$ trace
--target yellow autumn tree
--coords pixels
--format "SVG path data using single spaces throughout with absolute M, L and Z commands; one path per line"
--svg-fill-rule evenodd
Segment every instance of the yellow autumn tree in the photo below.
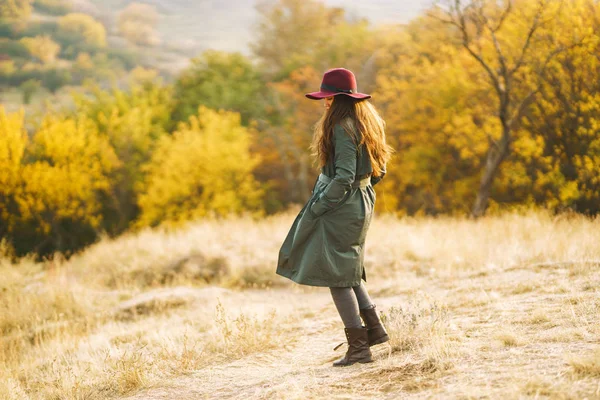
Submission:
M 117 26 L 120 34 L 127 40 L 132 43 L 140 45 L 146 45 L 153 46 L 159 44 L 160 40 L 156 29 L 159 19 L 159 15 L 155 7 L 151 5 L 134 2 L 130 4 L 118 14 Z
M 500 178 L 496 196 L 500 201 L 543 206 L 555 210 L 571 209 L 593 215 L 600 211 L 600 140 L 598 134 L 600 126 L 600 83 L 597 78 L 600 74 L 600 60 L 596 56 L 600 50 L 599 22 L 600 6 L 584 0 L 573 0 L 562 4 L 563 11 L 546 28 L 545 35 L 552 35 L 563 50 L 546 69 L 546 77 L 532 105 L 531 110 L 521 124 L 520 134 L 514 144 L 515 156 L 509 160 Z M 575 45 L 571 45 L 573 36 L 586 39 Z
M 465 20 L 484 25 L 481 32 L 470 25 L 464 33 L 458 28 L 461 20 L 452 20 L 437 9 L 403 27 L 390 29 L 382 35 L 385 39 L 377 61 L 379 70 L 374 102 L 380 106 L 387 122 L 390 143 L 399 150 L 381 187 L 386 193 L 378 207 L 407 214 L 470 213 L 480 215 L 488 199 L 480 193 L 485 189 L 492 209 L 516 205 L 546 206 L 555 209 L 575 207 L 579 210 L 590 207 L 579 203 L 582 181 L 580 177 L 594 175 L 589 166 L 593 165 L 595 96 L 599 94 L 593 83 L 599 71 L 593 55 L 597 50 L 597 16 L 600 8 L 584 0 L 563 3 L 515 1 L 507 8 L 496 2 L 483 1 L 465 9 Z M 598 187 L 588 179 L 588 195 Z
M 251 172 L 259 160 L 249 152 L 250 138 L 248 128 L 241 126 L 240 114 L 226 111 L 216 111 L 200 106 L 197 116 L 191 116 L 188 123 L 182 123 L 173 135 L 162 137 L 150 161 L 144 168 L 146 179 L 138 188 L 139 205 L 141 212 L 137 226 L 155 226 L 163 223 L 175 225 L 209 215 L 222 216 L 249 211 L 258 212 L 261 208 L 262 193 Z
M 5 237 L 13 230 L 19 219 L 19 210 L 16 202 L 16 198 L 19 194 L 23 175 L 22 170 L 22 162 L 28 142 L 27 134 L 24 128 L 24 116 L 23 111 L 16 113 L 7 113 L 2 105 L 0 105 L 0 237 Z
M 69 251 L 90 243 L 96 237 L 102 221 L 102 198 L 110 187 L 109 173 L 118 166 L 118 160 L 108 141 L 99 135 L 95 124 L 87 118 L 70 119 L 57 116 L 46 116 L 40 128 L 34 135 L 27 155 L 33 162 L 22 165 L 22 188 L 16 197 L 19 211 L 19 224 L 13 229 L 12 236 L 18 253 L 34 250 L 39 254 L 46 254 L 53 251 Z
M 27 19 L 31 13 L 32 8 L 31 5 L 32 0 L 2 0 L 0 3 L 0 19 Z
M 490 109 L 489 97 L 481 89 L 484 85 L 483 78 L 472 61 L 461 53 L 458 43 L 448 39 L 444 23 L 422 17 L 405 27 L 382 30 L 382 36 L 386 38 L 381 56 L 378 61 L 380 71 L 378 75 L 377 88 L 373 95 L 373 102 L 379 107 L 387 124 L 387 136 L 390 143 L 397 151 L 388 167 L 388 173 L 378 188 L 381 193 L 377 207 L 382 211 L 415 214 L 435 214 L 456 211 L 467 212 L 469 205 L 474 199 L 474 189 L 477 183 L 477 167 L 481 155 L 485 153 L 485 132 L 495 128 Z
M 28 49 L 30 54 L 38 59 L 44 63 L 50 63 L 55 61 L 56 57 L 60 51 L 60 45 L 55 42 L 51 39 L 49 35 L 42 35 L 34 37 L 27 37 L 20 39 L 20 42 Z
M 327 69 L 342 66 L 352 70 L 357 74 L 362 90 L 370 89 L 371 79 L 374 74 L 372 57 L 378 47 L 379 36 L 374 35 L 367 20 L 350 17 L 342 7 L 331 7 L 318 0 L 286 0 L 266 1 L 262 0 L 257 3 L 258 19 L 254 39 L 250 44 L 251 49 L 264 70 L 277 80 L 284 78 L 296 69 L 311 66 L 321 73 Z
M 81 38 L 81 40 L 87 44 L 99 47 L 106 47 L 106 30 L 104 26 L 90 15 L 79 13 L 70 13 L 58 19 L 58 25 L 61 31 L 68 34 L 77 36 Z
M 540 89 L 547 77 L 547 71 L 566 49 L 584 44 L 593 30 L 579 28 L 579 21 L 567 26 L 560 26 L 558 22 L 570 14 L 564 9 L 574 3 L 543 0 L 468 1 L 464 3 L 452 0 L 439 1 L 430 15 L 447 24 L 455 31 L 454 36 L 461 41 L 462 51 L 472 58 L 486 77 L 488 90 L 496 105 L 495 113 L 499 129 L 488 133 L 486 156 L 481 161 L 481 177 L 476 198 L 470 213 L 477 218 L 485 213 L 498 178 L 503 169 L 503 164 L 512 155 L 512 144 L 517 138 L 519 126 L 529 111 L 531 104 L 539 94 Z M 587 8 L 594 6 L 591 2 L 587 2 Z M 578 12 L 579 20 L 583 14 Z
M 128 229 L 131 222 L 137 219 L 139 211 L 135 189 L 144 177 L 139 167 L 148 161 L 160 137 L 166 134 L 165 127 L 170 124 L 171 108 L 171 88 L 143 81 L 132 85 L 129 91 L 117 89 L 105 90 L 95 87 L 90 89 L 91 95 L 76 96 L 75 100 L 76 106 L 75 115 L 85 115 L 96 123 L 100 135 L 108 140 L 115 151 L 120 161 L 120 166 L 111 172 L 111 193 L 105 203 L 104 228 L 111 234 L 118 234 Z

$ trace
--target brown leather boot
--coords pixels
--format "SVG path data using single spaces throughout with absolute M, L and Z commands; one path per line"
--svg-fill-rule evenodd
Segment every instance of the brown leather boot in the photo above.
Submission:
M 389 337 L 385 329 L 380 320 L 376 311 L 375 306 L 373 308 L 360 310 L 360 315 L 364 322 L 368 330 L 368 338 L 369 346 L 371 346 L 389 341 Z
M 360 363 L 369 363 L 373 361 L 372 356 L 368 342 L 368 335 L 366 327 L 360 328 L 345 328 L 345 331 L 348 344 L 348 349 L 344 357 L 334 362 L 333 366 L 337 367 L 342 366 L 348 366 L 357 362 Z

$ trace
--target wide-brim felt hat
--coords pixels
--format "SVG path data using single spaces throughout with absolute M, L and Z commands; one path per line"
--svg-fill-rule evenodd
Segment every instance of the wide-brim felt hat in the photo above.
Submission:
M 358 92 L 357 87 L 356 79 L 354 75 L 351 71 L 344 68 L 335 68 L 329 70 L 324 74 L 320 88 L 320 91 L 308 93 L 305 96 L 310 99 L 316 100 L 339 95 L 344 95 L 358 99 L 367 99 L 371 98 L 371 95 Z

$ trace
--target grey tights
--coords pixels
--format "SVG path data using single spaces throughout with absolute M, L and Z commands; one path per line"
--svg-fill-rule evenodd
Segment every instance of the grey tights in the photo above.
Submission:
M 362 327 L 359 310 L 371 308 L 374 306 L 370 298 L 365 285 L 361 282 L 360 286 L 350 287 L 331 287 L 330 289 L 334 303 L 343 322 L 345 328 L 358 328 Z

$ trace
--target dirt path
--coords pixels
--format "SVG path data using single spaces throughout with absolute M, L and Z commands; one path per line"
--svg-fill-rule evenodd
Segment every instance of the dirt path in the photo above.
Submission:
M 366 366 L 356 366 L 352 368 L 335 369 L 331 368 L 331 361 L 342 356 L 345 350 L 343 347 L 334 352 L 332 348 L 343 340 L 344 335 L 328 294 L 324 290 L 311 293 L 286 294 L 283 308 L 288 309 L 295 308 L 297 312 L 312 314 L 308 317 L 298 320 L 296 325 L 291 329 L 290 344 L 278 350 L 251 355 L 229 363 L 208 367 L 194 373 L 167 383 L 168 386 L 144 391 L 127 399 L 163 399 L 262 398 L 306 398 L 306 393 L 311 392 L 313 388 L 327 386 L 341 378 L 349 378 Z M 253 292 L 252 297 L 261 297 L 253 299 L 246 297 L 247 304 L 254 300 L 264 302 L 264 294 Z M 382 352 L 380 348 L 375 354 L 380 359 Z M 379 346 L 387 354 L 388 346 Z M 244 306 L 240 311 L 244 312 Z
M 452 277 L 412 277 L 409 286 L 388 281 L 372 284 L 372 294 L 382 312 L 409 304 L 416 298 L 427 298 L 431 304 L 442 304 L 445 316 L 443 330 L 434 322 L 427 324 L 434 315 L 420 315 L 428 328 L 419 333 L 422 346 L 404 351 L 382 345 L 374 347 L 375 363 L 344 368 L 332 368 L 330 362 L 344 354 L 344 347 L 335 352 L 331 349 L 344 339 L 340 322 L 326 290 L 292 293 L 288 291 L 244 291 L 244 301 L 236 300 L 241 312 L 271 305 L 281 313 L 295 312 L 306 316 L 292 322 L 286 333 L 292 340 L 284 348 L 250 355 L 229 363 L 210 366 L 167 382 L 163 386 L 141 391 L 127 400 L 188 399 L 299 399 L 312 398 L 355 399 L 446 398 L 600 398 L 599 366 L 588 360 L 600 344 L 600 304 L 598 292 L 600 277 L 559 266 L 539 266 Z M 591 373 L 578 373 L 573 366 L 579 360 L 590 368 Z

